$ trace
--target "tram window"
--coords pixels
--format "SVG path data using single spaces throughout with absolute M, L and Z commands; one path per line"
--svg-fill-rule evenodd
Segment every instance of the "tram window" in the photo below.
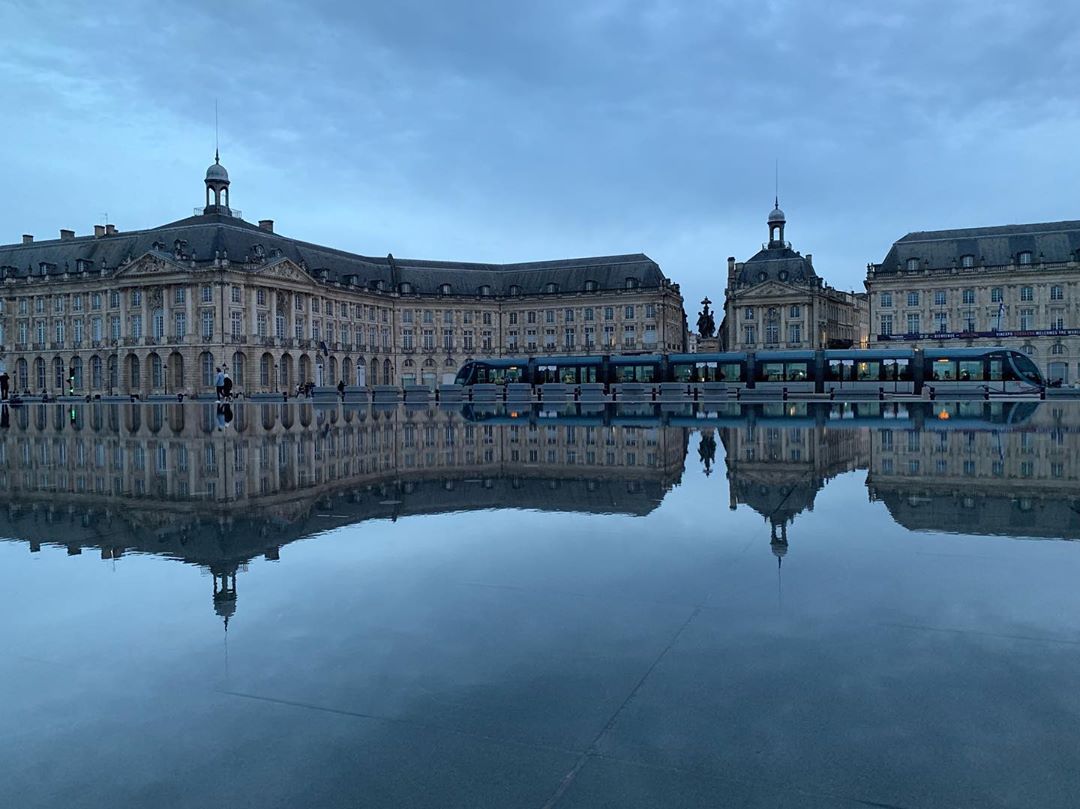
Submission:
M 896 360 L 895 369 L 895 379 L 903 381 L 909 381 L 913 379 L 912 372 L 909 360 L 905 359 Z
M 933 361 L 932 376 L 933 381 L 955 381 L 957 378 L 957 366 L 956 361 L 944 359 Z
M 559 371 L 559 381 L 565 384 L 577 384 L 577 369 L 574 367 L 562 367 Z
M 679 363 L 672 366 L 673 370 L 673 377 L 674 381 L 684 383 L 693 381 L 697 381 L 697 375 L 695 372 L 692 379 L 692 373 L 694 366 L 690 364 Z
M 579 379 L 581 383 L 597 383 L 597 378 L 598 370 L 597 366 L 587 366 L 580 369 Z
M 758 376 L 759 381 L 779 382 L 784 380 L 784 364 L 779 362 L 770 363 L 766 362 L 761 364 Z
M 719 365 L 717 369 L 717 377 L 716 381 L 720 381 L 737 382 L 742 381 L 742 366 L 737 363 L 725 363 Z
M 508 383 L 517 383 L 521 382 L 522 376 L 522 368 L 518 366 L 511 366 L 505 370 L 505 381 Z
M 1042 379 L 1038 368 L 1030 358 L 1024 355 L 1014 353 L 1011 356 L 1012 363 L 1016 370 L 1025 380 L 1037 384 L 1042 384 Z
M 484 384 L 488 382 L 488 368 L 479 364 L 476 368 L 476 384 Z
M 785 375 L 784 377 L 786 381 L 805 381 L 809 379 L 808 366 L 807 362 L 800 362 L 790 363 L 785 363 Z
M 1004 360 L 998 357 L 993 357 L 989 359 L 989 374 L 988 379 L 991 381 L 1002 381 L 1004 378 Z
M 829 360 L 827 364 L 827 379 L 830 381 L 845 381 L 844 367 L 845 368 L 844 362 L 840 360 Z
M 979 360 L 963 360 L 959 362 L 959 374 L 958 378 L 962 381 L 983 381 L 984 377 L 984 371 L 983 362 L 980 358 Z
M 877 361 L 865 361 L 859 362 L 855 365 L 855 378 L 859 381 L 878 381 L 881 376 L 881 364 Z

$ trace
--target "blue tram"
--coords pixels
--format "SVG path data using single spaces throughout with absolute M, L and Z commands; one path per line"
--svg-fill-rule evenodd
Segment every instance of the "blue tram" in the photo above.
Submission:
M 467 362 L 459 371 L 455 381 L 457 385 L 557 384 L 569 387 L 602 386 L 607 389 L 627 385 L 684 387 L 687 395 L 703 386 L 749 390 L 828 393 L 856 391 L 917 394 L 929 387 L 937 394 L 990 392 L 1005 393 L 1039 392 L 1045 385 L 1045 378 L 1034 361 L 1022 352 L 1002 347 L 979 348 L 873 349 L 622 355 L 556 356 L 486 359 Z

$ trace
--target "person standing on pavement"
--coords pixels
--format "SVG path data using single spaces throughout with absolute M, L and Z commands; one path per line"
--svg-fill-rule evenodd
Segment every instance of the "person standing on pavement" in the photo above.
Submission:
M 218 401 L 222 400 L 224 393 L 224 379 L 225 377 L 221 367 L 217 367 L 215 378 L 216 396 Z
M 9 397 L 9 387 L 10 379 L 5 369 L 0 372 L 0 400 L 6 401 Z

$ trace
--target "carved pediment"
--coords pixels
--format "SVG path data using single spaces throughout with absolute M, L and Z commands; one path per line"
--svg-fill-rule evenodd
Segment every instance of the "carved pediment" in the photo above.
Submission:
M 288 258 L 280 257 L 257 270 L 255 274 L 261 277 L 265 277 L 304 282 L 310 284 L 312 280 L 311 276 L 295 263 Z
M 114 276 L 127 278 L 177 272 L 185 268 L 155 253 L 146 253 L 122 266 Z
M 770 280 L 739 291 L 736 296 L 741 303 L 753 298 L 764 297 L 768 298 L 775 297 L 788 297 L 797 296 L 801 298 L 806 298 L 805 289 L 791 284 Z

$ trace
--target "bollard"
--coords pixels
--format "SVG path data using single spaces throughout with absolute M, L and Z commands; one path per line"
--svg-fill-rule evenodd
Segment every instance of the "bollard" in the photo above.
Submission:
M 782 400 L 787 402 L 788 398 L 788 389 L 785 385 L 782 389 Z
M 878 397 L 879 401 L 883 401 L 885 398 L 885 392 L 883 387 L 879 386 Z

